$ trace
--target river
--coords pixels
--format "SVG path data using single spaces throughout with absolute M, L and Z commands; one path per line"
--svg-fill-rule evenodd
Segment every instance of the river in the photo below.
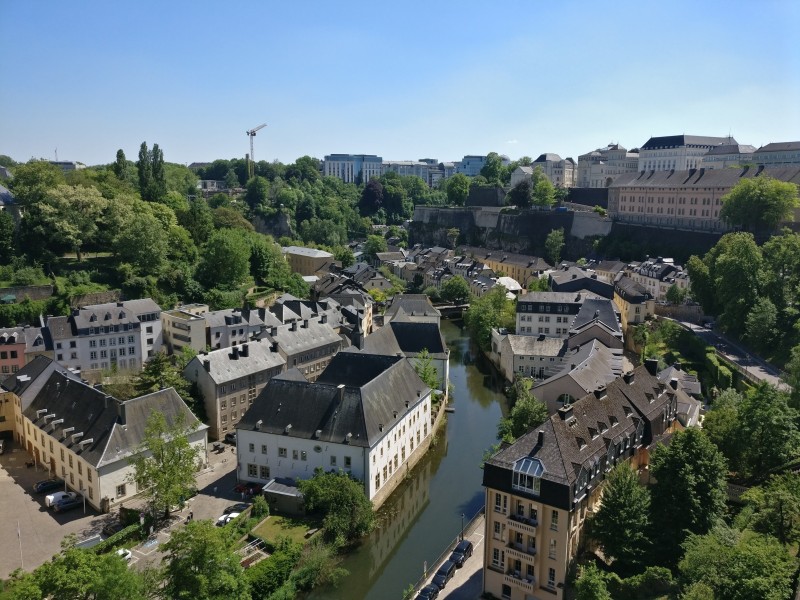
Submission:
M 460 533 L 463 513 L 465 523 L 481 509 L 484 499 L 480 463 L 486 449 L 496 442 L 496 425 L 506 409 L 506 401 L 496 374 L 483 356 L 470 341 L 466 332 L 460 328 L 461 321 L 443 321 L 441 329 L 450 350 L 450 378 L 452 383 L 455 412 L 447 415 L 447 422 L 438 435 L 438 440 L 378 514 L 379 526 L 358 549 L 346 556 L 342 564 L 350 573 L 336 589 L 317 590 L 309 597 L 315 600 L 392 600 L 401 598 L 404 589 L 421 578 L 424 563 L 432 564 L 446 546 Z

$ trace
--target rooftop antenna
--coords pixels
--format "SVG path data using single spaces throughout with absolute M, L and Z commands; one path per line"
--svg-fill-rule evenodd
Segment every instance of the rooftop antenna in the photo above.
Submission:
M 55 162 L 58 162 L 58 155 L 57 146 L 55 149 Z

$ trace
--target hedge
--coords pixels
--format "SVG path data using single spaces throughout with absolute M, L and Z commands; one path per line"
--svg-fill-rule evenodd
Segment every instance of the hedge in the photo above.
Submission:
M 138 523 L 136 524 L 130 525 L 93 547 L 92 550 L 97 554 L 103 554 L 128 541 L 138 536 L 141 532 L 141 527 Z

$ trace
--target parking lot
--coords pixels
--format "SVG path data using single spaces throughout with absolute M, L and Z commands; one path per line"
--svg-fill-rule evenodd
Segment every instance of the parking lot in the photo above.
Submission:
M 3 550 L 0 554 L 0 578 L 7 578 L 12 571 L 21 567 L 29 571 L 42 564 L 60 550 L 61 541 L 69 534 L 74 534 L 80 539 L 98 534 L 111 517 L 107 515 L 100 515 L 87 505 L 86 514 L 79 508 L 59 514 L 44 507 L 45 494 L 35 494 L 31 488 L 35 482 L 49 478 L 49 474 L 40 468 L 24 466 L 31 457 L 15 443 L 7 438 L 5 451 L 0 457 L 0 543 Z

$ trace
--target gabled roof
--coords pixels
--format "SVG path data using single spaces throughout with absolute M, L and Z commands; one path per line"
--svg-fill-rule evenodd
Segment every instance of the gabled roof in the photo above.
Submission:
M 786 142 L 770 143 L 761 147 L 756 151 L 760 153 L 767 152 L 792 151 L 796 150 L 800 150 L 800 141 L 793 142 Z
M 612 301 L 604 298 L 589 298 L 584 301 L 572 324 L 571 330 L 577 330 L 596 321 L 605 325 L 608 329 L 616 334 L 622 334 L 621 330 Z
M 269 434 L 363 447 L 371 447 L 390 432 L 395 422 L 428 396 L 430 391 L 406 360 L 401 357 L 356 353 L 341 353 L 336 355 L 317 381 L 313 383 L 298 381 L 285 376 L 272 378 L 236 427 L 240 429 L 257 430 Z
M 715 187 L 720 188 L 730 188 L 737 184 L 742 178 L 751 178 L 757 176 L 768 176 L 781 181 L 786 181 L 800 184 L 800 166 L 786 166 L 773 168 L 747 167 L 732 169 L 695 169 L 680 171 L 644 171 L 633 173 L 624 173 L 616 176 L 609 189 L 631 187 L 638 188 L 643 187 L 660 189 L 665 188 L 694 189 Z
M 636 304 L 643 303 L 653 298 L 651 294 L 647 291 L 645 287 L 631 278 L 625 275 L 620 275 L 615 281 L 615 293 L 628 302 Z
M 258 335 L 258 339 L 266 339 L 277 342 L 281 350 L 287 355 L 291 356 L 306 351 L 311 350 L 332 344 L 341 344 L 342 340 L 329 323 L 320 323 L 316 318 L 300 322 L 296 322 L 291 325 L 283 325 Z M 293 331 L 292 326 L 296 327 Z
M 364 352 L 385 355 L 395 355 L 400 352 L 407 356 L 413 356 L 426 349 L 432 357 L 441 358 L 447 358 L 446 345 L 437 324 L 430 322 L 421 322 L 409 321 L 406 317 L 398 318 L 364 338 Z
M 423 294 L 398 294 L 393 297 L 386 309 L 385 316 L 385 320 L 391 320 L 401 310 L 411 317 L 418 316 L 432 316 L 441 317 L 441 313 L 432 304 L 429 297 Z
M 733 144 L 720 144 L 709 149 L 705 156 L 710 156 L 734 154 L 750 154 L 756 151 L 755 147 L 751 145 Z
M 576 348 L 569 354 L 565 355 L 563 368 L 557 373 L 534 386 L 534 393 L 537 388 L 549 385 L 561 378 L 570 378 L 587 393 L 614 380 L 622 371 L 622 352 L 610 349 L 598 340 L 594 339 Z
M 564 355 L 568 351 L 567 340 L 560 338 L 540 336 L 509 334 L 507 337 L 511 350 L 514 356 L 549 356 L 556 357 Z
M 281 367 L 286 364 L 286 359 L 277 352 L 272 352 L 269 344 L 262 341 L 253 341 L 229 348 L 222 348 L 194 357 L 186 367 L 185 372 L 192 370 L 203 370 L 208 360 L 207 372 L 216 385 L 266 371 Z
M 738 142 L 732 137 L 695 136 L 693 135 L 676 135 L 672 136 L 651 137 L 641 148 L 641 150 L 647 150 L 659 148 L 666 148 L 687 146 L 700 147 L 711 147 L 723 144 L 737 144 Z
M 553 153 L 544 153 L 539 156 L 533 163 L 554 162 L 559 162 L 563 159 L 557 154 Z
M 211 311 L 205 314 L 206 323 L 208 328 L 225 327 L 236 327 L 240 326 L 259 327 L 265 324 L 258 310 L 236 309 L 226 309 Z
M 38 355 L 15 373 L 10 375 L 4 379 L 0 385 L 0 389 L 11 392 L 21 398 L 26 397 L 29 390 L 35 395 L 41 387 L 44 380 L 41 376 L 51 371 L 57 371 L 62 373 L 67 376 L 79 381 L 78 377 L 73 375 L 51 359 L 42 355 Z

